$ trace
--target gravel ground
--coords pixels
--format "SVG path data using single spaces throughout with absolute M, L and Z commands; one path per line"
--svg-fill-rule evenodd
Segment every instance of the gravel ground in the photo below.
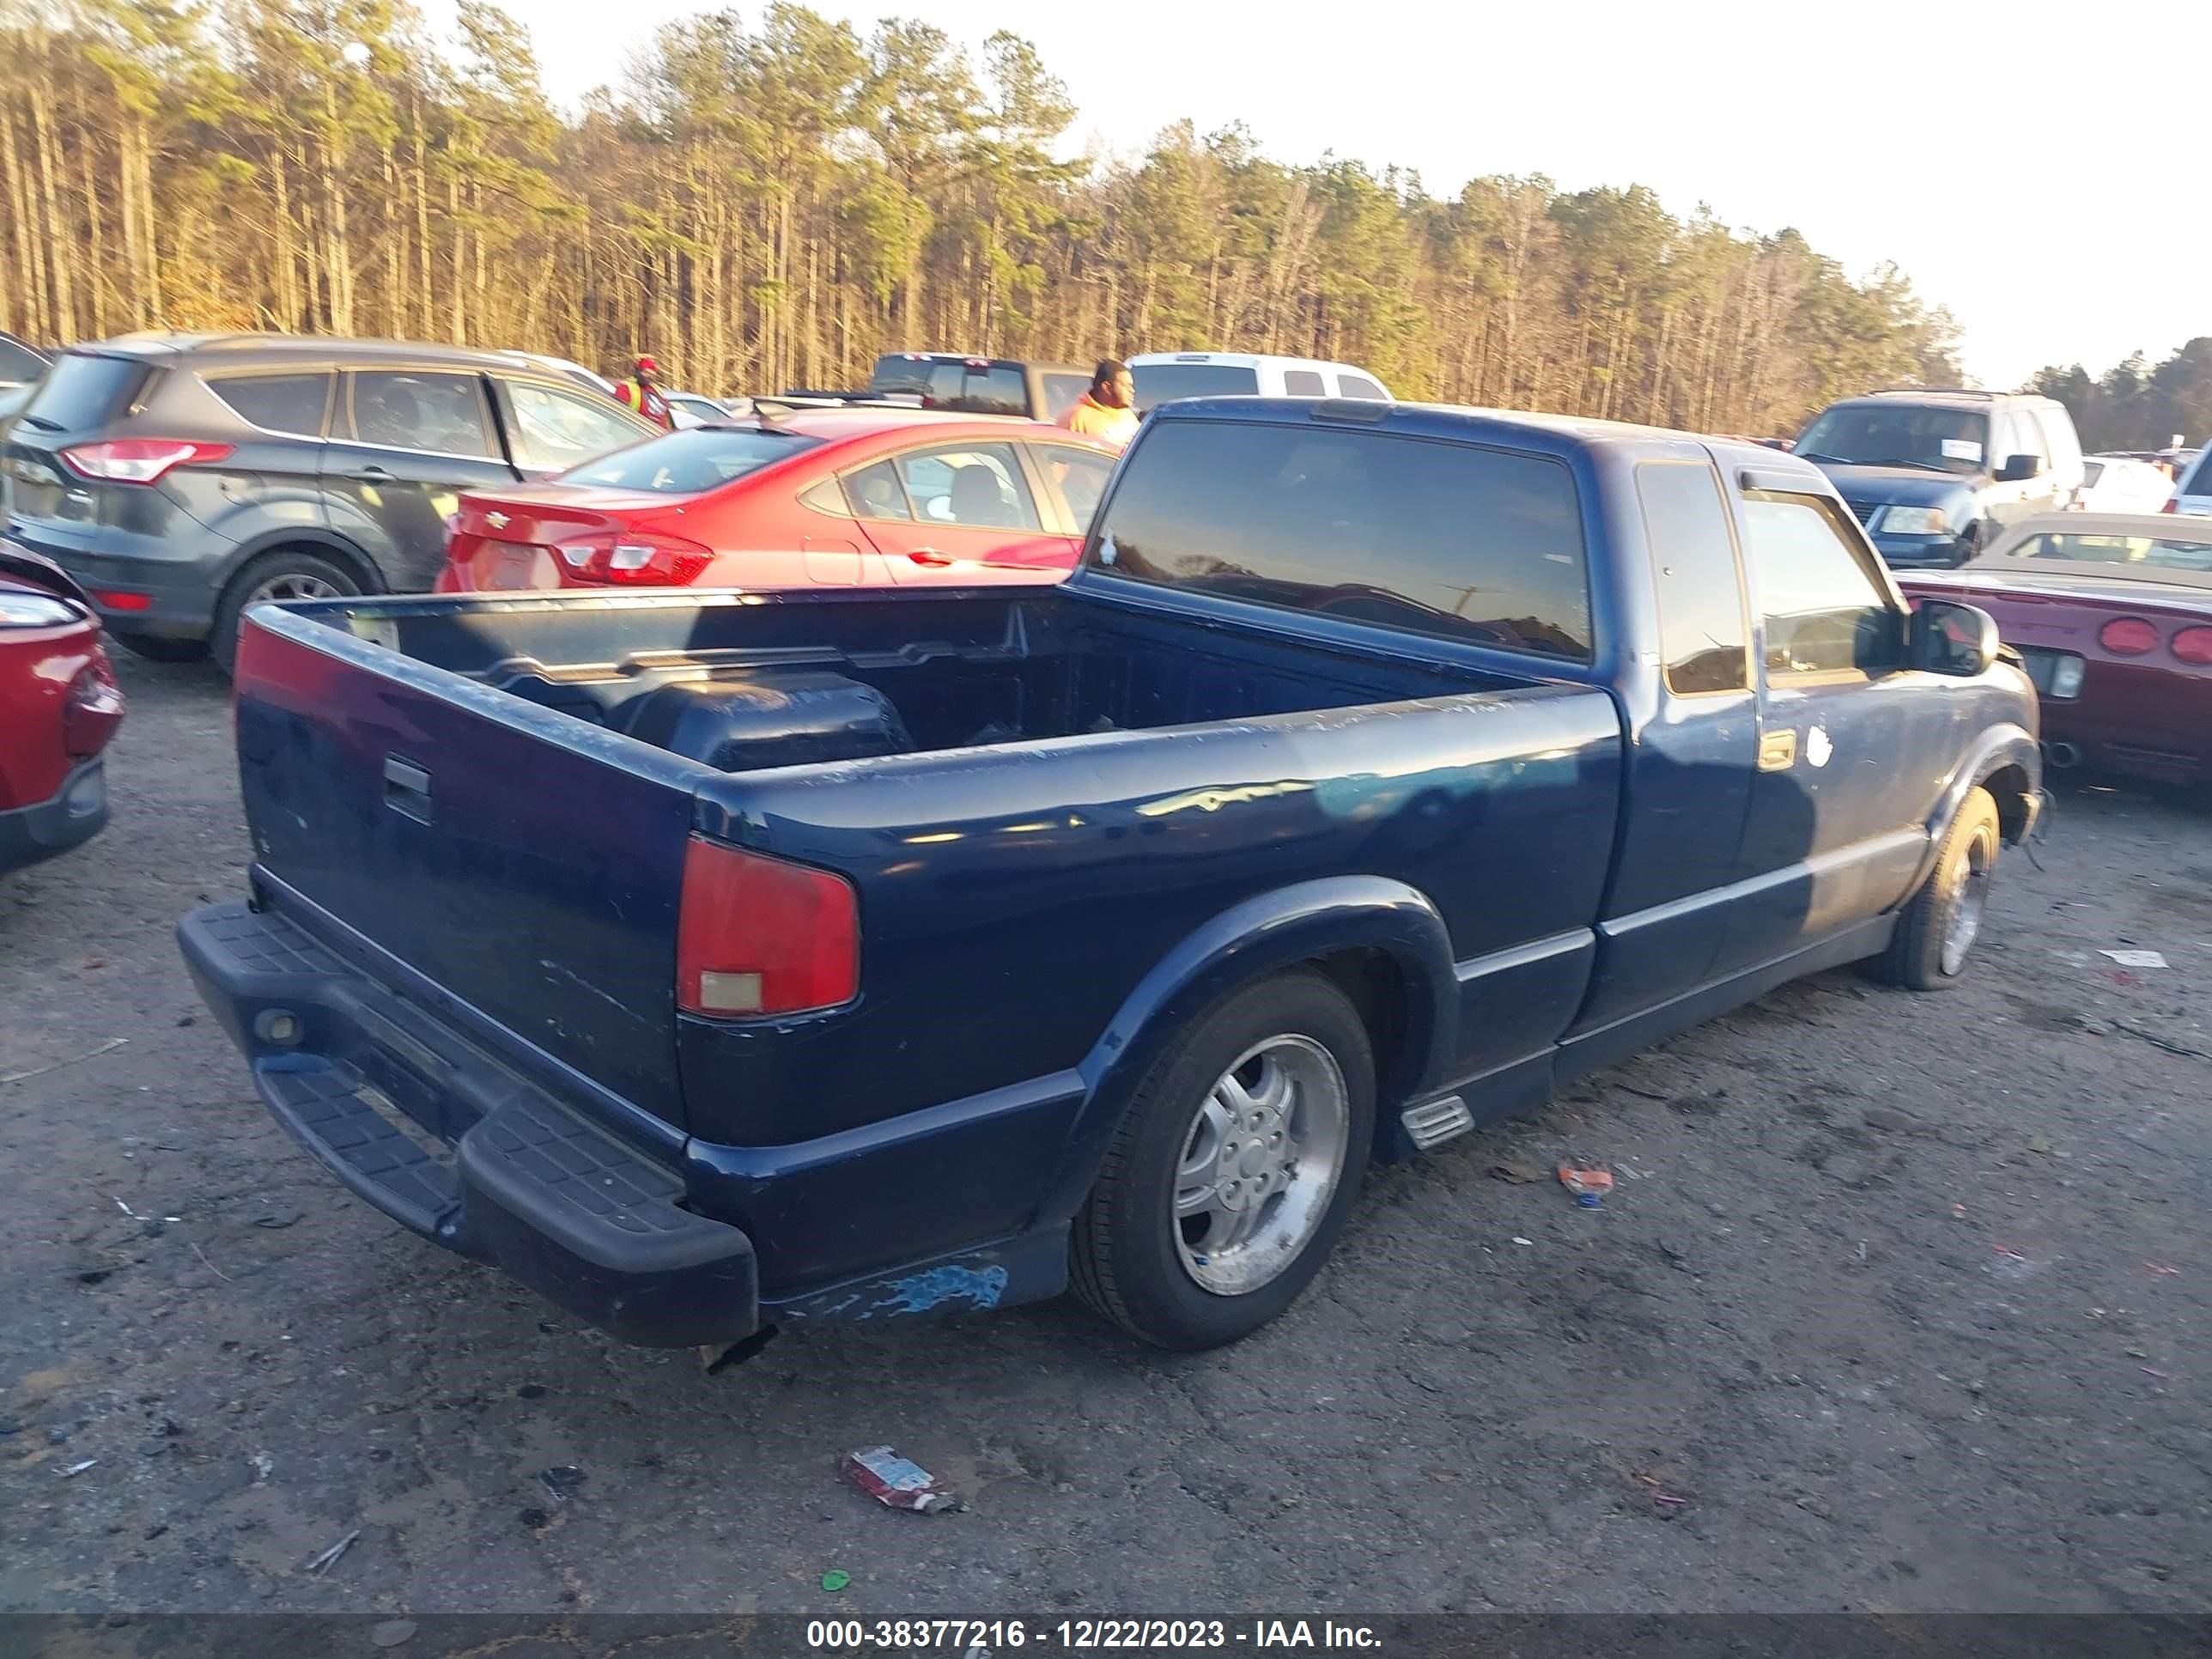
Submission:
M 210 671 L 123 664 L 134 708 L 112 756 L 116 823 L 92 848 L 0 883 L 0 1610 L 805 1612 L 862 1614 L 1505 1609 L 2204 1611 L 2212 1602 L 2212 1259 L 2203 1221 L 2212 1188 L 2212 844 L 2205 808 L 2122 786 L 2066 790 L 2041 872 L 2009 856 L 1973 981 L 1949 997 L 1911 997 L 1836 973 L 1801 983 L 1590 1081 L 1540 1115 L 1374 1177 L 1334 1264 L 1288 1318 L 1232 1351 L 1185 1359 L 1137 1350 L 1067 1304 L 904 1330 L 787 1336 L 749 1364 L 708 1377 L 695 1358 L 617 1347 L 353 1202 L 274 1127 L 181 970 L 168 930 L 191 904 L 241 890 L 244 853 L 224 689 Z M 967 1493 L 967 1514 L 898 1515 L 839 1484 L 840 1454 L 888 1441 Z M 1625 1178 L 1603 1211 L 1582 1211 L 1542 1172 L 1571 1151 L 1607 1159 Z M 2158 949 L 2167 969 L 2118 969 L 2099 950 Z M 561 1465 L 586 1476 L 562 1501 L 538 1477 Z M 352 1548 L 319 1577 L 302 1564 L 349 1534 Z

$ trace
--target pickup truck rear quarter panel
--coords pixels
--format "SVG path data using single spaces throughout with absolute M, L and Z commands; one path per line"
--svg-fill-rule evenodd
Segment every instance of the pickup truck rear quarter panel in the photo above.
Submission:
M 744 1225 L 760 1177 L 792 1173 L 775 1149 L 836 1135 L 840 1158 L 811 1182 L 778 1179 L 776 1202 L 866 1206 L 874 1231 L 888 1191 L 912 1212 L 883 1231 L 918 1252 L 1021 1228 L 1046 1200 L 1079 1110 L 1088 1099 L 1107 1112 L 1178 1024 L 1173 1018 L 1116 1018 L 1132 1001 L 1163 1006 L 1193 988 L 1201 999 L 1273 966 L 1349 948 L 1385 951 L 1434 1016 L 1413 1069 L 1455 1076 L 1486 1069 L 1559 1036 L 1579 1005 L 1619 800 L 1619 718 L 1604 692 L 1549 687 L 1176 729 L 1123 732 L 714 780 L 702 787 L 697 828 L 707 834 L 843 872 L 857 885 L 863 930 L 862 995 L 850 1006 L 811 1019 L 770 1024 L 681 1020 L 681 1065 L 694 1135 L 749 1153 L 694 1152 L 736 1184 L 724 1195 Z M 850 1265 L 780 1255 L 781 1229 L 757 1224 L 764 1288 Z M 912 1165 L 910 1113 L 938 1129 L 929 1168 Z M 1386 1096 L 1411 1093 L 1421 1078 L 1401 1073 L 1386 1082 Z M 1438 924 L 1425 933 L 1407 913 L 1431 908 Z

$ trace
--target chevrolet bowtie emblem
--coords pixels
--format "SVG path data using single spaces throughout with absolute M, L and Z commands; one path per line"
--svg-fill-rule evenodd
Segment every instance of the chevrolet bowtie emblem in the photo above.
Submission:
M 501 513 L 495 512 L 487 514 L 486 521 L 489 526 L 495 530 L 502 530 L 507 527 L 510 521 L 508 516 Z

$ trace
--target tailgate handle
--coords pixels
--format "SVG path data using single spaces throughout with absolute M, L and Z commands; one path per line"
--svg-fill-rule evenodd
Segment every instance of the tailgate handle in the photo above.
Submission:
M 432 819 L 430 775 L 426 769 L 395 757 L 387 757 L 384 768 L 386 805 L 392 810 L 427 825 Z

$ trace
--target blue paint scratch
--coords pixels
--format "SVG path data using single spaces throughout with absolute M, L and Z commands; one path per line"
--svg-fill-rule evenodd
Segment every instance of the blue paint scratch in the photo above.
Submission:
M 1007 1269 L 996 1266 L 979 1270 L 945 1264 L 889 1284 L 890 1296 L 878 1300 L 870 1311 L 883 1310 L 895 1315 L 922 1313 L 951 1302 L 964 1301 L 975 1310 L 996 1308 L 1008 1284 Z

